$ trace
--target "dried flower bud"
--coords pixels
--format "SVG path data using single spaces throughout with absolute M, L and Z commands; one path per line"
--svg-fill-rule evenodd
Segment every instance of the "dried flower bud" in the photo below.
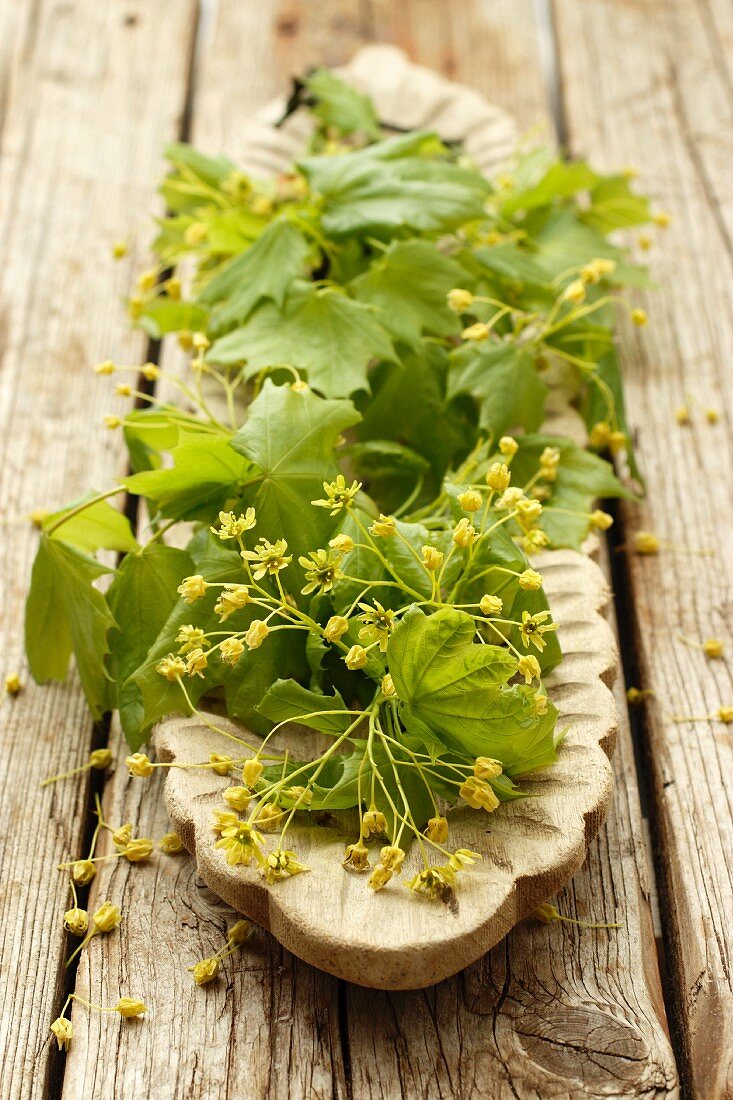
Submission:
M 457 497 L 458 503 L 462 510 L 471 513 L 475 513 L 481 508 L 482 502 L 482 498 L 480 493 L 474 490 L 466 490 Z
M 212 957 L 200 961 L 190 968 L 192 972 L 194 981 L 197 986 L 201 986 L 215 979 L 218 975 L 220 971 L 220 961 L 216 958 Z
M 248 788 L 244 786 L 230 786 L 224 790 L 223 797 L 226 803 L 234 810 L 238 812 L 245 812 L 249 805 L 252 795 Z
M 137 1018 L 147 1011 L 146 1007 L 143 1001 L 139 999 L 127 997 L 121 997 L 115 1007 L 116 1011 L 125 1019 L 132 1018 Z
M 494 595 L 486 594 L 480 599 L 479 607 L 483 615 L 488 617 L 500 614 L 503 609 L 503 600 L 499 597 Z
M 92 916 L 93 927 L 96 931 L 109 932 L 118 926 L 122 918 L 121 912 L 119 908 L 108 901 L 104 901 Z
M 153 772 L 154 766 L 147 755 L 139 752 L 130 755 L 125 759 L 125 764 L 131 777 L 149 777 Z
M 125 823 L 111 833 L 114 846 L 121 850 L 126 848 L 132 838 L 133 828 L 132 823 Z
M 83 936 L 86 932 L 88 928 L 88 913 L 83 909 L 75 907 L 68 910 L 64 915 L 64 927 L 72 934 L 78 936 Z
M 105 770 L 110 766 L 113 760 L 113 755 L 110 749 L 103 748 L 92 751 L 89 758 L 89 763 L 91 767 L 97 770 Z
M 380 855 L 380 863 L 394 874 L 399 872 L 404 864 L 405 856 L 405 852 L 399 847 L 395 845 L 388 845 L 381 848 Z
M 475 809 L 483 809 L 487 812 L 492 812 L 500 805 L 499 800 L 491 787 L 486 781 L 470 775 L 460 787 L 459 793 L 470 806 Z
M 449 832 L 448 823 L 447 819 L 442 816 L 436 816 L 429 820 L 425 831 L 427 838 L 435 843 L 443 844 L 447 841 Z
M 70 1021 L 64 1017 L 59 1017 L 50 1025 L 50 1029 L 54 1035 L 57 1041 L 59 1050 L 67 1050 L 73 1038 L 73 1029 Z
M 228 939 L 229 943 L 235 946 L 240 946 L 245 943 L 252 933 L 252 924 L 247 920 L 238 920 L 228 931 Z
M 381 890 L 392 879 L 393 872 L 382 864 L 378 863 L 371 873 L 368 882 L 369 887 L 375 891 Z
M 387 828 L 386 816 L 373 805 L 369 810 L 365 812 L 362 818 L 362 835 L 365 837 L 374 834 L 385 833 Z
M 141 862 L 149 858 L 154 848 L 154 842 L 148 838 L 141 837 L 132 839 L 123 850 L 124 856 L 132 863 Z
M 501 762 L 493 758 L 481 756 L 475 760 L 474 767 L 474 774 L 477 778 L 486 780 L 497 777 L 503 773 L 503 767 Z
M 159 843 L 160 850 L 167 854 L 178 854 L 184 851 L 184 845 L 180 836 L 174 832 L 169 832 L 162 837 Z
M 229 776 L 233 763 L 232 757 L 221 755 L 217 753 L 211 753 L 209 760 L 212 771 L 219 776 Z
M 75 861 L 70 868 L 73 880 L 76 885 L 86 885 L 93 879 L 96 874 L 96 865 L 90 860 L 84 859 Z
M 249 758 L 243 765 L 242 771 L 245 784 L 251 789 L 255 787 L 261 776 L 263 771 L 263 766 L 259 760 L 255 758 Z
M 454 529 L 452 537 L 454 544 L 462 548 L 468 548 L 475 542 L 478 536 L 476 530 L 464 516 L 459 522 Z
M 357 871 L 361 872 L 369 869 L 369 864 L 368 851 L 361 838 L 358 842 L 347 846 L 345 852 L 345 858 L 342 865 L 345 867 L 350 867 Z
M 432 572 L 437 571 L 442 565 L 444 560 L 444 556 L 442 552 L 436 548 L 425 544 L 422 549 L 422 561 L 425 567 Z

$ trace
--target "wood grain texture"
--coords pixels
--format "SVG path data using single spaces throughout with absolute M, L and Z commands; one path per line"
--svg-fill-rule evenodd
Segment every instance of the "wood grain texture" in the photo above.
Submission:
M 39 1095 L 57 1078 L 61 1068 L 48 1027 L 62 996 L 66 944 L 60 918 L 69 901 L 65 877 L 54 870 L 56 862 L 77 854 L 86 825 L 87 781 L 71 781 L 39 794 L 40 779 L 84 762 L 92 742 L 92 724 L 75 676 L 65 685 L 40 689 L 30 684 L 22 655 L 23 603 L 37 537 L 26 517 L 30 510 L 74 498 L 89 487 L 90 470 L 99 485 L 121 469 L 122 447 L 100 422 L 109 405 L 109 393 L 90 373 L 93 362 L 110 355 L 130 360 L 142 352 L 142 340 L 126 336 L 119 296 L 129 291 L 130 265 L 114 270 L 108 247 L 149 211 L 154 198 L 151 183 L 162 142 L 175 133 L 181 112 L 192 19 L 188 1 L 160 4 L 158 30 L 142 18 L 143 5 L 135 0 L 115 5 L 46 0 L 37 4 L 3 4 L 0 91 L 2 126 L 0 153 L 0 369 L 0 498 L 3 502 L 2 577 L 2 675 L 18 669 L 27 689 L 13 701 L 3 693 L 0 720 L 0 956 L 0 1044 L 7 1053 L 0 1071 L 0 1094 L 16 1099 Z M 163 88 L 152 104 L 148 98 L 148 73 L 158 64 Z M 169 43 L 161 49 L 161 30 Z
M 733 21 L 729 4 L 678 0 L 666 5 L 621 3 L 610 0 L 560 0 L 556 12 L 568 128 L 572 151 L 588 152 L 605 164 L 631 162 L 641 169 L 641 183 L 674 218 L 651 255 L 652 271 L 661 288 L 648 296 L 649 328 L 623 334 L 622 350 L 632 421 L 650 491 L 642 506 L 622 508 L 627 533 L 644 528 L 692 547 L 715 547 L 714 558 L 664 552 L 657 558 L 628 558 L 642 685 L 656 692 L 646 707 L 646 738 L 655 798 L 660 865 L 664 875 L 663 916 L 668 933 L 677 1022 L 683 1036 L 692 1094 L 705 1100 L 733 1095 L 733 924 L 733 738 L 721 722 L 674 725 L 669 714 L 708 715 L 733 700 L 730 658 L 712 662 L 676 638 L 724 637 L 730 652 L 733 625 L 731 512 L 733 324 L 729 289 L 733 275 L 730 168 L 733 119 Z M 675 408 L 692 398 L 692 424 L 683 428 L 675 422 Z M 708 405 L 720 411 L 720 423 L 710 426 L 703 412 Z

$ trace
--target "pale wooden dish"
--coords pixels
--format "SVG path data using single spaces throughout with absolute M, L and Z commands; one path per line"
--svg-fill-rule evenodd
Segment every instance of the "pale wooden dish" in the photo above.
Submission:
M 211 828 L 211 810 L 226 807 L 220 794 L 229 781 L 204 770 L 171 770 L 165 789 L 168 812 L 206 883 L 227 902 L 271 931 L 286 948 L 310 963 L 337 976 L 367 986 L 389 989 L 419 988 L 433 984 L 477 960 L 542 901 L 551 896 L 580 868 L 588 845 L 605 818 L 612 792 L 611 756 L 616 738 L 616 711 L 610 689 L 617 669 L 616 642 L 602 614 L 610 595 L 602 572 L 588 556 L 561 550 L 538 558 L 566 657 L 546 684 L 559 712 L 559 728 L 571 726 L 555 765 L 529 775 L 522 785 L 534 798 L 503 806 L 491 816 L 465 809 L 450 814 L 452 843 L 482 853 L 482 863 L 460 877 L 456 900 L 449 905 L 418 900 L 396 882 L 374 896 L 363 877 L 340 867 L 345 843 L 355 840 L 354 817 L 347 813 L 333 815 L 334 826 L 309 824 L 306 818 L 290 831 L 288 841 L 312 872 L 268 888 L 254 868 L 228 867 Z M 401 52 L 383 45 L 362 49 L 344 72 L 353 83 L 373 96 L 381 119 L 399 126 L 435 128 L 444 138 L 460 140 L 484 171 L 495 169 L 511 150 L 517 134 L 510 118 L 477 94 L 407 61 Z M 265 175 L 283 169 L 301 150 L 305 134 L 303 119 L 297 116 L 277 131 L 271 127 L 283 108 L 278 102 L 259 114 L 245 131 L 240 160 L 252 172 Z M 172 719 L 157 728 L 154 744 L 161 761 L 205 761 L 211 752 L 231 752 L 231 742 L 209 731 L 198 719 Z M 571 433 L 575 427 L 557 392 L 549 429 Z M 419 868 L 415 851 L 408 855 L 402 879 Z M 309 742 L 292 741 L 288 744 L 304 756 Z

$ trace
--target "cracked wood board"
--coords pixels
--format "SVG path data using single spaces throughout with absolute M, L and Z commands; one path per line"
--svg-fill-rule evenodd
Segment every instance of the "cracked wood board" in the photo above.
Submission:
M 286 948 L 310 963 L 337 976 L 362 985 L 386 989 L 418 988 L 433 984 L 474 962 L 547 897 L 552 896 L 582 866 L 587 846 L 605 818 L 613 788 L 610 760 L 617 732 L 615 704 L 610 690 L 617 664 L 615 641 L 602 613 L 610 597 L 604 576 L 592 559 L 572 551 L 558 551 L 539 558 L 566 658 L 545 683 L 559 711 L 559 729 L 570 726 L 556 763 L 532 773 L 521 784 L 534 798 L 502 805 L 492 816 L 465 808 L 449 812 L 454 845 L 481 852 L 483 860 L 460 878 L 454 901 L 447 905 L 415 898 L 395 880 L 376 896 L 367 888 L 366 877 L 341 868 L 345 843 L 355 840 L 359 828 L 354 810 L 333 815 L 333 826 L 294 822 L 289 842 L 311 871 L 268 888 L 255 867 L 229 867 L 210 826 L 213 809 L 226 809 L 221 793 L 229 781 L 205 769 L 171 769 L 166 784 L 166 801 L 171 821 L 196 860 L 200 876 L 221 898 L 271 931 Z M 211 751 L 231 752 L 231 742 L 210 730 L 195 718 L 169 720 L 156 729 L 155 744 L 160 761 L 206 762 Z M 401 878 L 406 879 L 420 869 L 419 851 L 412 845 Z M 278 742 L 305 751 L 302 735 Z M 235 724 L 216 718 L 217 723 L 235 732 Z

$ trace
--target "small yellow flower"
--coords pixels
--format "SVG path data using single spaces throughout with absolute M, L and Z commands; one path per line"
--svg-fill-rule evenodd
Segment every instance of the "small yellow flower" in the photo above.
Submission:
M 452 539 L 455 545 L 464 548 L 470 547 L 476 540 L 479 537 L 473 525 L 464 517 L 458 523 L 454 529 Z
M 503 601 L 500 597 L 488 594 L 484 594 L 479 603 L 479 607 L 483 615 L 487 617 L 499 615 L 503 609 Z
M 180 836 L 174 832 L 169 832 L 162 837 L 159 843 L 160 850 L 167 854 L 178 854 L 184 851 L 184 845 Z
M 708 408 L 705 413 L 708 423 L 713 424 L 717 424 L 720 418 L 720 415 L 717 409 L 713 408 Z
M 717 712 L 717 716 L 723 723 L 728 724 L 733 723 L 733 706 L 729 705 L 721 705 Z
M 447 841 L 449 832 L 448 822 L 446 818 L 442 816 L 435 816 L 429 820 L 425 832 L 428 839 L 435 843 L 443 844 Z
M 533 655 L 525 655 L 520 658 L 518 662 L 517 671 L 524 676 L 526 684 L 530 684 L 534 679 L 539 679 L 541 675 L 541 669 L 538 661 Z
M 537 499 L 525 499 L 517 500 L 516 506 L 517 514 L 517 521 L 524 531 L 528 531 L 534 526 L 541 515 L 543 510 L 542 505 Z
M 338 615 L 330 617 L 323 630 L 325 640 L 332 643 L 336 642 L 348 631 L 349 625 L 348 620 L 343 616 Z
M 210 346 L 210 341 L 204 332 L 194 332 L 192 336 L 192 346 L 196 351 L 203 352 L 207 350 Z
M 141 369 L 141 373 L 146 380 L 150 381 L 154 381 L 158 379 L 161 373 L 159 367 L 155 364 L 151 362 L 146 362 Z
M 254 758 L 247 759 L 242 767 L 244 783 L 252 790 L 258 782 L 263 772 L 263 766 L 260 761 Z
M 353 539 L 349 536 L 343 533 L 337 535 L 329 541 L 329 547 L 342 555 L 346 555 L 354 549 L 355 544 Z
M 115 415 L 109 414 L 104 416 L 103 420 L 106 427 L 111 430 L 115 430 L 121 426 L 123 422 L 121 418 Z
M 343 509 L 349 509 L 353 503 L 354 499 L 361 488 L 361 483 L 354 481 L 348 487 L 343 475 L 339 474 L 334 482 L 324 482 L 323 486 L 326 497 L 322 499 L 310 501 L 312 505 L 330 509 L 330 514 L 334 516 Z
M 565 289 L 562 295 L 563 300 L 571 302 L 573 304 L 580 304 L 586 299 L 586 287 L 583 279 L 575 279 Z
M 195 675 L 204 678 L 204 671 L 208 665 L 208 659 L 206 654 L 199 646 L 189 652 L 186 663 L 186 671 L 187 675 L 191 676 Z
M 232 512 L 219 511 L 219 527 L 210 527 L 211 532 L 216 535 L 223 541 L 238 538 L 244 533 L 256 527 L 256 519 L 255 508 L 249 507 L 244 514 L 236 515 Z
M 708 638 L 703 643 L 703 650 L 706 655 L 711 658 L 721 658 L 724 654 L 724 644 L 722 640 L 715 638 Z
M 93 368 L 95 373 L 101 376 L 107 375 L 111 375 L 116 372 L 117 368 L 114 362 L 110 360 L 106 360 L 97 364 Z
M 242 919 L 235 922 L 229 929 L 227 935 L 228 942 L 234 946 L 241 946 L 249 939 L 253 931 L 252 924 L 247 920 Z
M 557 624 L 546 622 L 550 615 L 550 611 L 542 611 L 532 615 L 527 611 L 522 612 L 522 622 L 520 626 L 520 636 L 525 647 L 529 648 L 531 642 L 542 653 L 547 643 L 542 635 L 557 629 Z
M 381 848 L 380 853 L 380 863 L 394 874 L 399 872 L 404 864 L 405 856 L 405 852 L 399 847 L 395 845 L 388 845 Z
M 589 441 L 591 446 L 597 449 L 605 448 L 608 444 L 611 432 L 610 425 L 605 421 L 598 421 L 592 426 L 589 436 Z
M 118 241 L 113 243 L 111 250 L 113 259 L 119 260 L 125 257 L 128 253 L 128 245 L 126 241 Z
M 156 270 L 148 270 L 141 273 L 137 279 L 137 286 L 138 290 L 144 293 L 147 293 L 155 287 L 157 280 L 158 274 Z
M 492 464 L 486 474 L 486 484 L 494 491 L 502 492 L 508 488 L 511 480 L 511 474 L 508 466 L 504 463 L 497 462 Z
M 369 865 L 368 850 L 360 837 L 358 842 L 348 845 L 345 851 L 345 857 L 341 866 L 352 868 L 359 872 L 369 869 Z
M 236 824 L 226 826 L 221 829 L 221 838 L 215 842 L 215 847 L 225 851 L 227 863 L 231 866 L 243 865 L 248 866 L 251 862 L 253 857 L 260 861 L 262 838 L 251 824 L 238 820 Z M 257 825 L 262 824 L 258 819 Z
M 222 661 L 227 664 L 232 666 L 236 664 L 245 649 L 243 642 L 238 638 L 233 637 L 225 639 L 221 644 L 219 648 Z
M 260 647 L 269 634 L 269 628 L 265 622 L 256 618 L 251 623 L 245 634 L 244 640 L 249 650 L 254 650 Z
M 388 673 L 382 678 L 381 685 L 381 689 L 383 694 L 388 697 L 395 696 L 396 690 L 392 676 Z
M 290 388 L 293 392 L 300 393 L 305 393 L 310 391 L 310 386 L 304 379 L 298 379 L 290 384 Z
M 267 883 L 271 885 L 280 880 L 300 874 L 309 870 L 305 865 L 299 862 L 294 852 L 278 849 L 268 855 L 260 870 Z
M 186 603 L 191 604 L 205 595 L 207 586 L 202 575 L 194 575 L 187 578 L 178 586 L 177 591 Z
M 181 296 L 182 286 L 181 281 L 178 277 L 172 276 L 163 283 L 163 287 L 167 295 L 171 300 L 176 301 L 180 300 Z
M 213 831 L 221 833 L 225 828 L 229 828 L 237 825 L 241 822 L 236 813 L 228 811 L 215 810 L 212 815 L 211 826 Z
M 130 776 L 139 777 L 149 777 L 153 772 L 154 766 L 147 755 L 143 753 L 138 752 L 128 756 L 125 760 L 125 765 L 128 769 Z
M 454 313 L 462 313 L 468 311 L 474 303 L 475 299 L 474 295 L 468 290 L 459 288 L 452 288 L 447 295 L 447 305 Z
M 191 349 L 193 345 L 193 341 L 192 334 L 187 330 L 181 330 L 177 336 L 178 343 L 182 350 L 187 351 Z
M 669 213 L 662 211 L 657 211 L 652 216 L 652 220 L 657 227 L 664 228 L 668 227 L 671 221 Z
M 640 308 L 631 309 L 631 319 L 634 324 L 638 326 L 645 326 L 648 322 L 648 317 L 646 311 Z
M 220 962 L 216 957 L 210 957 L 202 960 L 189 968 L 192 972 L 194 981 L 197 986 L 202 986 L 215 979 L 218 975 L 220 971 Z
M 366 650 L 360 644 L 354 644 L 349 650 L 343 659 L 348 669 L 354 671 L 361 669 L 366 665 L 368 658 Z
M 547 696 L 539 693 L 537 693 L 532 704 L 532 713 L 539 716 L 547 714 L 549 705 Z
M 519 587 L 528 591 L 537 591 L 543 586 L 543 578 L 541 574 L 534 569 L 528 568 L 521 573 L 518 578 Z
M 277 540 L 274 544 L 265 538 L 261 538 L 257 547 L 251 551 L 245 550 L 241 552 L 241 557 L 246 561 L 253 563 L 253 576 L 256 581 L 268 576 L 274 576 L 289 565 L 292 560 L 292 555 L 287 555 L 287 542 L 283 539 Z
M 436 548 L 428 545 L 422 546 L 422 562 L 427 570 L 434 572 L 441 568 L 444 560 L 444 556 L 442 552 Z
M 633 548 L 635 552 L 640 555 L 655 555 L 659 552 L 660 546 L 660 540 L 655 534 L 645 531 L 637 531 L 633 537 Z
M 196 649 L 204 649 L 207 645 L 205 632 L 200 628 L 189 625 L 185 625 L 180 627 L 177 634 L 176 641 L 179 645 L 179 654 L 183 656 Z
M 483 322 L 477 322 L 465 328 L 461 333 L 462 339 L 473 342 L 482 342 L 488 339 L 490 330 L 488 325 Z
M 549 925 L 562 919 L 560 913 L 554 906 L 549 903 L 543 903 L 534 909 L 531 915 L 532 918 L 543 924 Z
M 479 756 L 474 763 L 474 774 L 477 778 L 485 780 L 496 778 L 502 774 L 503 768 L 501 762 L 493 758 L 483 756 Z
M 639 705 L 643 700 L 644 692 L 637 688 L 632 686 L 633 687 L 628 688 L 626 694 L 627 702 L 631 705 Z
M 500 803 L 489 783 L 474 776 L 469 776 L 459 788 L 459 794 L 471 807 L 478 810 L 483 809 L 487 812 L 492 812 L 498 807 Z
M 394 535 L 396 528 L 396 521 L 393 517 L 380 514 L 379 519 L 370 526 L 369 531 L 373 536 L 378 537 L 390 538 Z
M 114 1008 L 125 1019 L 141 1017 L 147 1010 L 143 1001 L 137 998 L 121 997 Z
M 97 931 L 108 933 L 115 929 L 120 923 L 122 919 L 122 914 L 119 908 L 108 901 L 104 901 L 94 913 L 92 919 L 93 928 Z
M 132 395 L 132 388 L 130 384 L 126 383 L 118 383 L 115 387 L 115 395 L 123 397 L 128 397 Z
M 380 890 L 386 886 L 393 876 L 393 872 L 380 862 L 375 866 L 370 875 L 368 882 L 368 886 L 376 892 Z
M 595 509 L 591 514 L 590 521 L 593 528 L 604 531 L 610 528 L 613 523 L 613 517 L 609 514 L 599 509 Z
M 526 553 L 529 554 L 541 551 L 549 544 L 549 537 L 546 532 L 538 528 L 536 528 L 524 533 L 522 540 L 522 544 Z
M 67 1050 L 73 1038 L 73 1029 L 70 1021 L 64 1017 L 59 1017 L 50 1025 L 50 1029 L 54 1035 L 57 1041 L 59 1050 Z
M 320 549 L 312 552 L 307 556 L 299 556 L 299 563 L 305 572 L 306 585 L 300 590 L 303 595 L 308 595 L 314 592 L 329 593 L 341 578 L 343 574 L 340 568 L 341 555 L 332 549 L 326 550 Z
M 581 277 L 584 282 L 594 284 L 599 282 L 605 275 L 612 274 L 616 267 L 616 261 L 609 259 L 597 258 L 592 260 L 584 266 L 581 272 Z
M 480 493 L 474 490 L 466 490 L 457 497 L 458 503 L 462 510 L 472 514 L 476 512 L 482 507 L 482 498 Z
M 245 812 L 248 808 L 252 795 L 248 788 L 244 786 L 229 786 L 223 792 L 223 797 L 226 803 L 234 810 L 240 812 Z
M 222 590 L 214 606 L 214 612 L 219 616 L 219 620 L 222 624 L 234 613 L 248 605 L 251 599 L 249 589 L 246 585 L 228 582 Z
M 65 912 L 64 917 L 64 927 L 72 934 L 78 936 L 83 936 L 86 932 L 88 928 L 88 913 L 83 909 L 75 907 Z
M 156 664 L 156 671 L 168 680 L 174 682 L 180 679 L 186 673 L 186 664 L 180 656 L 170 654 Z
M 373 607 L 366 603 L 359 603 L 358 606 L 363 613 L 357 618 L 365 624 L 359 631 L 358 638 L 369 643 L 378 643 L 379 648 L 382 653 L 386 652 L 388 641 L 394 626 L 395 615 L 393 611 L 385 608 L 375 599 Z
M 687 406 L 680 406 L 675 411 L 675 418 L 677 423 L 682 426 L 689 425 L 690 421 L 690 413 Z
M 263 832 L 272 832 L 280 828 L 284 814 L 274 803 L 268 803 L 258 809 L 257 819 L 256 823 Z
M 643 251 L 647 251 L 651 248 L 652 244 L 652 239 L 647 233 L 643 233 L 638 235 L 637 241 L 639 248 Z
M 282 790 L 282 796 L 302 807 L 307 806 L 311 804 L 313 799 L 313 793 L 305 787 L 301 785 L 294 785 L 286 789 Z
M 142 862 L 148 859 L 154 849 L 154 842 L 148 838 L 141 837 L 132 839 L 124 849 L 124 856 L 132 863 Z
M 384 814 L 373 805 L 363 814 L 362 821 L 362 836 L 366 837 L 373 834 L 385 833 L 387 828 L 387 822 Z
M 430 867 L 426 868 L 413 877 L 407 884 L 408 888 L 413 892 L 431 899 L 445 899 L 450 896 L 457 880 L 455 871 L 449 864 L 442 867 Z
M 514 437 L 508 436 L 504 436 L 500 438 L 498 446 L 500 452 L 506 459 L 510 460 L 516 454 L 519 445 Z

